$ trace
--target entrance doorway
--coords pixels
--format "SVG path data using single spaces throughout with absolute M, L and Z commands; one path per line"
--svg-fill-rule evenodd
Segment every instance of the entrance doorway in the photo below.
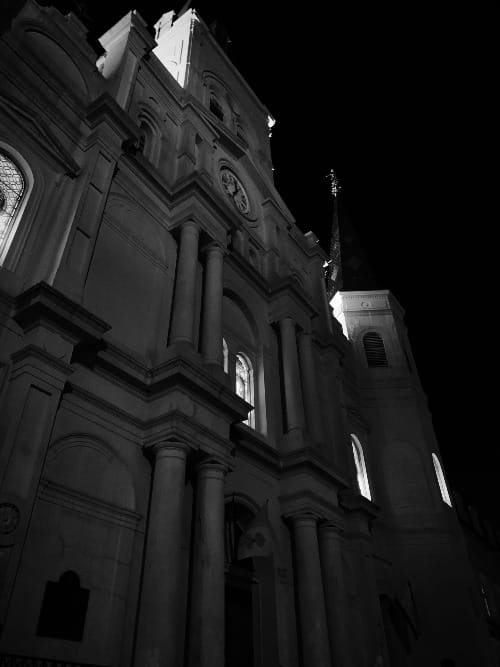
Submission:
M 259 652 L 259 628 L 260 624 L 259 611 L 260 604 L 259 595 L 259 584 L 255 575 L 254 558 L 245 558 L 238 561 L 238 549 L 240 538 L 245 533 L 255 514 L 246 506 L 232 499 L 226 504 L 225 512 L 225 667 L 260 667 Z

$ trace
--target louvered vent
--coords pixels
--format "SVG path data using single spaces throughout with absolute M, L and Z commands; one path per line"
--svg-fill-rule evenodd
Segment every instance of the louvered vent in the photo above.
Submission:
M 385 349 L 383 341 L 380 335 L 375 332 L 369 332 L 363 336 L 363 343 L 368 366 L 371 367 L 387 367 L 388 363 Z

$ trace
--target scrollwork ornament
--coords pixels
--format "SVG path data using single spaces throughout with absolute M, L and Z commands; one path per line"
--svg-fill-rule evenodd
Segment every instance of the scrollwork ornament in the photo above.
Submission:
M 17 506 L 9 502 L 0 503 L 0 534 L 5 535 L 13 533 L 16 529 L 20 520 L 20 512 Z

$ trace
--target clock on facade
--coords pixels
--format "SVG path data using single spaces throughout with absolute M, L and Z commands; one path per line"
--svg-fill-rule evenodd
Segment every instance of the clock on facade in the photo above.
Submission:
M 243 186 L 237 177 L 230 169 L 223 167 L 220 172 L 221 181 L 224 191 L 231 200 L 239 212 L 243 214 L 248 214 L 250 210 L 249 199 Z

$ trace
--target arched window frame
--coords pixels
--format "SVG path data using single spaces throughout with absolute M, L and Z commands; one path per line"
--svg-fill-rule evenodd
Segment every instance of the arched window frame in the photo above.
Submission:
M 248 403 L 254 406 L 254 380 L 253 367 L 251 362 L 247 355 L 240 351 L 235 354 L 235 393 Z M 246 370 L 246 378 L 245 387 L 243 393 L 238 389 L 238 361 Z M 249 412 L 247 420 L 243 422 L 252 428 L 255 428 L 255 411 L 254 409 Z
M 227 119 L 223 104 L 221 102 L 218 95 L 212 90 L 210 90 L 209 97 L 209 102 L 208 106 L 210 111 L 220 122 L 225 123 Z
M 239 117 L 235 120 L 235 132 L 238 138 L 245 143 L 248 144 L 247 131 L 244 125 Z
M 149 160 L 153 165 L 158 166 L 161 148 L 161 140 L 162 134 L 159 123 L 154 114 L 149 108 L 143 107 L 139 110 L 138 119 L 139 126 L 142 134 L 139 145 L 139 148 L 145 158 Z
M 20 239 L 20 224 L 25 212 L 27 204 L 33 188 L 34 181 L 33 174 L 26 160 L 12 147 L 0 140 L 0 153 L 15 166 L 23 181 L 24 188 L 9 224 L 5 239 L 0 244 L 0 266 L 6 265 L 8 256 L 17 244 L 17 240 Z M 23 241 L 26 235 L 23 232 Z M 9 261 L 9 265 L 15 263 Z M 18 245 L 22 246 L 22 242 Z M 13 269 L 13 266 L 8 267 Z
M 248 418 L 243 423 L 254 429 L 257 429 L 255 404 L 257 399 L 256 395 L 254 365 L 254 354 L 250 351 L 246 349 L 242 350 L 238 342 L 232 339 L 230 334 L 229 337 L 223 337 L 222 342 L 222 348 L 224 371 L 229 375 L 233 389 L 238 395 L 237 388 L 237 379 L 236 372 L 237 356 L 243 359 L 249 370 L 248 398 L 243 398 L 255 408 L 249 412 Z
M 205 85 L 205 104 L 209 111 L 223 124 L 231 129 L 233 128 L 233 113 L 231 101 L 231 96 L 226 86 L 224 81 L 213 72 L 209 71 L 205 71 L 202 76 L 204 87 Z
M 450 508 L 452 506 L 451 500 L 446 482 L 440 461 L 436 454 L 432 452 L 432 457 L 434 468 L 440 491 L 443 502 L 447 504 Z
M 362 346 L 366 363 L 369 368 L 385 368 L 389 366 L 386 347 L 384 337 L 377 331 L 371 330 L 365 332 L 362 336 Z M 376 348 L 374 347 L 374 343 L 376 344 Z
M 358 485 L 360 493 L 369 500 L 372 499 L 369 481 L 366 466 L 363 448 L 359 440 L 356 435 L 351 434 L 351 443 L 353 452 L 353 456 L 355 465 Z

